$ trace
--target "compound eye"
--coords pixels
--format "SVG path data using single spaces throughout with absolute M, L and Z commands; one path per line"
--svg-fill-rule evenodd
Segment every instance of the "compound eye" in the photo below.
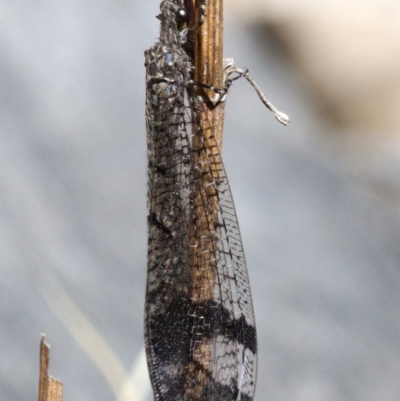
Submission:
M 183 22 L 187 22 L 188 20 L 188 13 L 186 9 L 184 8 L 179 8 L 175 13 L 177 21 L 182 23 Z

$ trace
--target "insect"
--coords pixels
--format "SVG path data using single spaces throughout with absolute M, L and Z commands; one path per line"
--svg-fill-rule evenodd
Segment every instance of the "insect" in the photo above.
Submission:
M 193 64 L 184 49 L 188 32 L 188 14 L 181 0 L 163 0 L 160 6 L 161 13 L 158 17 L 161 22 L 159 41 L 145 52 L 146 80 L 146 110 L 148 162 L 148 263 L 145 311 L 145 344 L 150 377 L 156 400 L 169 401 L 252 400 L 255 392 L 257 361 L 257 347 L 255 323 L 245 258 L 232 196 L 212 127 L 200 119 L 201 101 L 196 95 L 195 86 L 199 84 L 192 81 Z M 225 65 L 226 88 L 217 91 L 222 102 L 232 81 L 243 75 L 252 83 L 247 71 L 237 69 L 230 58 Z M 264 96 L 254 83 L 258 96 Z

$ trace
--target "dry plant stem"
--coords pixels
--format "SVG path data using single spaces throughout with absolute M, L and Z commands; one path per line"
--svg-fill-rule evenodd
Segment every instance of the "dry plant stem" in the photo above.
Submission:
M 219 173 L 221 166 L 220 150 L 222 145 L 222 137 L 224 110 L 223 101 L 216 106 L 211 99 L 215 98 L 216 93 L 201 87 L 197 86 L 197 95 L 203 99 L 199 101 L 199 119 L 201 138 L 197 135 L 193 137 L 195 183 L 194 192 L 192 221 L 189 230 L 189 257 L 191 292 L 191 298 L 204 307 L 211 307 L 211 302 L 214 298 L 214 292 L 217 268 L 216 262 L 217 248 L 218 200 L 218 191 Z M 194 31 L 194 46 L 193 57 L 195 70 L 193 80 L 199 82 L 219 88 L 223 88 L 222 31 L 222 0 L 208 0 L 204 22 Z M 185 381 L 189 383 L 187 397 L 193 401 L 200 400 L 202 391 L 198 386 L 205 383 L 209 379 L 206 373 L 215 359 L 212 338 L 203 338 L 200 342 L 194 341 L 192 352 L 198 365 L 203 368 L 199 370 L 191 366 L 186 370 Z M 199 20 L 201 0 L 195 0 L 194 5 L 197 21 Z
M 204 22 L 198 28 L 194 36 L 195 43 L 193 56 L 195 69 L 194 76 L 195 81 L 214 86 L 218 88 L 224 88 L 223 66 L 223 0 L 208 0 Z M 203 107 L 205 115 L 201 117 L 206 119 L 213 129 L 220 151 L 222 147 L 222 140 L 224 116 L 224 102 L 219 103 L 216 107 L 211 103 L 206 102 L 207 107 Z M 215 99 L 218 95 L 211 90 L 207 90 L 203 88 L 198 88 L 198 93 L 205 99 Z M 198 10 L 201 0 L 195 0 L 196 19 L 200 19 Z
M 219 173 L 221 166 L 220 150 L 222 145 L 222 136 L 224 107 L 222 103 L 216 106 L 210 99 L 216 96 L 215 92 L 206 89 L 202 87 L 197 87 L 199 98 L 203 99 L 199 103 L 199 118 L 201 137 L 195 135 L 192 146 L 195 151 L 195 172 L 199 175 L 195 182 L 193 205 L 193 219 L 190 229 L 190 264 L 192 268 L 191 280 L 192 284 L 192 298 L 202 302 L 213 299 L 216 270 L 216 253 L 217 239 L 216 228 L 218 221 L 218 191 Z M 195 68 L 194 81 L 221 88 L 224 79 L 223 72 L 222 47 L 222 0 L 208 0 L 204 22 L 199 25 L 194 33 L 194 51 L 193 55 Z M 201 0 L 195 0 L 194 7 L 196 19 L 199 20 L 201 14 L 199 8 L 202 2 Z
M 49 346 L 45 341 L 45 337 L 42 333 L 42 336 L 40 346 L 40 363 L 39 386 L 39 401 L 62 401 L 62 383 L 58 380 L 50 376 L 48 371 L 49 365 Z

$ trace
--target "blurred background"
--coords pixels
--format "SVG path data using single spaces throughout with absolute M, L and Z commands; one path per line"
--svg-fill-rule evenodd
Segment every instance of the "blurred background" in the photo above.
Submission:
M 246 67 L 273 103 L 292 118 L 287 128 L 277 123 L 244 80 L 236 81 L 227 102 L 223 155 L 234 196 L 247 259 L 256 314 L 259 343 L 258 385 L 255 400 L 342 401 L 398 400 L 400 391 L 400 68 L 400 2 L 392 0 L 330 1 L 226 0 L 225 7 L 225 57 L 234 57 L 238 66 Z M 51 346 L 50 372 L 64 382 L 64 400 L 151 401 L 143 350 L 143 316 L 146 264 L 146 173 L 144 53 L 157 39 L 159 1 L 96 0 L 42 1 L 0 0 L 0 399 L 17 401 L 37 398 L 40 333 L 44 331 Z

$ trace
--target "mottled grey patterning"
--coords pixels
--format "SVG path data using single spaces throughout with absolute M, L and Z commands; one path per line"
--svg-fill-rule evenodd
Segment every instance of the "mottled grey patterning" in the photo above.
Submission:
M 201 119 L 202 101 L 196 96 L 191 78 L 193 69 L 192 62 L 184 50 L 188 23 L 184 7 L 179 0 L 164 0 L 161 4 L 161 29 L 159 41 L 146 52 L 147 93 L 146 106 L 148 152 L 148 268 L 145 313 L 145 341 L 150 376 L 156 400 L 169 401 L 251 401 L 254 397 L 257 361 L 257 348 L 255 324 L 246 264 L 231 192 L 211 125 Z

